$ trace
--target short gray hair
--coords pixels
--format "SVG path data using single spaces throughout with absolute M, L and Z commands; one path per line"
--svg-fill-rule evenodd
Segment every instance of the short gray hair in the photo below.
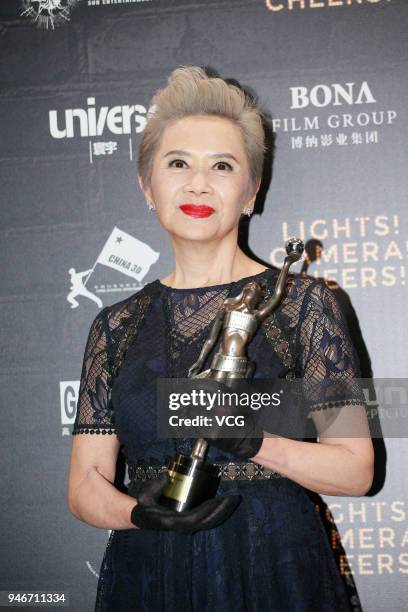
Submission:
M 209 115 L 227 118 L 237 125 L 241 130 L 250 171 L 251 186 L 254 190 L 261 180 L 266 149 L 263 122 L 263 114 L 252 97 L 237 86 L 228 83 L 222 78 L 208 76 L 204 69 L 196 66 L 183 66 L 174 70 L 169 76 L 167 86 L 157 90 L 151 101 L 151 108 L 139 147 L 138 170 L 144 187 L 149 185 L 150 181 L 154 156 L 159 147 L 164 129 L 171 121 L 194 115 Z

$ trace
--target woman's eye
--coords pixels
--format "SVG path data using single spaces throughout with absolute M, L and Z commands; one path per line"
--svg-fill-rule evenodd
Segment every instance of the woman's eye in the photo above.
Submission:
M 216 168 L 222 171 L 229 171 L 233 170 L 233 168 L 229 163 L 222 161 L 215 163 Z M 169 167 L 180 168 L 186 167 L 186 163 L 185 160 L 178 159 L 174 159 L 169 162 Z
M 169 167 L 171 167 L 182 168 L 185 163 L 185 161 L 184 160 L 176 159 L 169 162 Z
M 218 166 L 220 170 L 224 171 L 225 170 L 233 170 L 232 166 L 229 163 L 225 162 L 217 162 L 216 166 Z M 221 168 L 219 167 L 222 166 Z

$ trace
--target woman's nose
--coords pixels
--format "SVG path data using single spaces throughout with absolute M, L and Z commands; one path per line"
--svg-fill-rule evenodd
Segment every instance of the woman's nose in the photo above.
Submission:
M 191 176 L 191 180 L 189 182 L 186 186 L 187 190 L 192 191 L 196 193 L 208 193 L 212 191 L 212 188 L 209 182 L 207 172 L 204 170 L 195 170 Z

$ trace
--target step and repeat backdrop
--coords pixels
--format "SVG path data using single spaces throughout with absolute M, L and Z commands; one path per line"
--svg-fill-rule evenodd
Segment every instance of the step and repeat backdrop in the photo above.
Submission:
M 65 590 L 74 612 L 93 610 L 99 569 L 109 533 L 75 520 L 66 507 L 67 473 L 83 352 L 90 324 L 102 307 L 117 302 L 173 269 L 171 246 L 153 213 L 149 214 L 136 180 L 137 150 L 152 95 L 177 65 L 197 65 L 210 68 L 257 93 L 262 108 L 270 114 L 275 143 L 274 165 L 254 214 L 244 231 L 249 254 L 280 268 L 284 255 L 283 242 L 292 234 L 310 242 L 309 274 L 326 278 L 346 307 L 367 378 L 404 379 L 407 371 L 407 305 L 408 79 L 408 2 L 396 0 L 4 0 L 0 8 L 0 160 L 1 206 L 0 255 L 3 267 L 0 285 L 2 426 L 0 433 L 2 509 L 1 590 Z M 394 435 L 376 438 L 376 475 L 373 488 L 365 498 L 329 497 L 323 498 L 340 532 L 346 555 L 340 555 L 341 570 L 354 576 L 364 611 L 406 610 L 408 571 L 408 538 L 407 429 L 403 417 Z M 375 411 L 378 398 L 367 398 Z M 333 529 L 332 548 L 339 546 Z

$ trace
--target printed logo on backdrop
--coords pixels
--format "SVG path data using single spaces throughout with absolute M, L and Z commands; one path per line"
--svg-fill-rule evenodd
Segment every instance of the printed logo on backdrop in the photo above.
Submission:
M 59 26 L 67 23 L 70 19 L 70 13 L 73 7 L 78 4 L 80 0 L 22 0 L 22 10 L 21 15 L 27 17 L 39 28 L 54 30 L 56 26 Z
M 133 161 L 133 141 L 132 134 L 138 134 L 144 130 L 149 112 L 145 106 L 140 104 L 128 105 L 116 105 L 112 107 L 97 103 L 95 97 L 87 97 L 86 102 L 87 107 L 68 108 L 61 111 L 55 109 L 49 110 L 49 129 L 52 139 L 65 140 L 87 139 L 86 145 L 88 149 L 89 162 L 93 163 L 98 159 L 106 159 L 120 154 L 129 157 L 129 161 Z
M 93 302 L 100 308 L 104 305 L 98 294 L 139 290 L 144 286 L 142 282 L 152 264 L 156 263 L 161 253 L 153 250 L 150 246 L 116 227 L 115 226 L 93 265 L 90 269 L 79 271 L 72 267 L 68 271 L 70 278 L 70 290 L 67 296 L 67 300 L 73 309 L 79 306 L 78 298 L 84 298 Z M 112 284 L 106 283 L 94 286 L 92 292 L 87 285 L 98 264 L 109 268 L 135 279 L 138 283 L 123 283 L 119 282 Z
M 326 512 L 325 523 L 332 526 L 329 533 L 331 545 L 333 551 L 345 549 L 348 554 L 341 553 L 339 559 L 339 567 L 341 575 L 374 576 L 387 576 L 395 574 L 408 574 L 408 535 L 406 502 L 403 498 L 391 498 L 384 500 L 363 500 L 328 502 Z
M 137 4 L 149 2 L 151 2 L 154 0 L 87 0 L 87 5 L 90 7 L 108 6 L 130 4 Z
M 343 83 L 320 83 L 309 86 L 298 84 L 288 87 L 288 116 L 276 117 L 272 119 L 273 132 L 288 136 L 291 150 L 311 150 L 341 147 L 350 147 L 355 148 L 368 145 L 376 145 L 380 140 L 381 134 L 394 125 L 397 118 L 397 112 L 390 108 L 384 108 L 378 102 L 376 93 L 367 81 L 357 82 L 352 81 Z
M 327 283 L 337 283 L 345 290 L 383 286 L 388 287 L 405 285 L 408 253 L 407 227 L 401 227 L 401 217 L 397 214 L 387 214 L 377 215 L 361 213 L 357 216 L 319 218 L 306 221 L 302 220 L 294 222 L 284 221 L 280 229 L 283 242 L 293 235 L 300 237 L 306 244 L 307 253 L 307 240 L 314 244 L 314 257 L 310 253 L 305 256 L 310 261 L 306 274 L 325 279 Z M 286 253 L 281 246 L 270 251 L 270 261 L 274 266 L 281 267 Z M 401 202 L 397 209 L 403 210 L 404 206 Z
M 277 13 L 288 11 L 315 9 L 336 8 L 342 7 L 363 6 L 367 7 L 370 6 L 388 4 L 394 0 L 265 0 L 265 5 L 268 10 L 276 14 Z
M 60 407 L 62 431 L 62 436 L 70 436 L 70 426 L 73 426 L 75 420 L 77 403 L 78 399 L 80 380 L 74 381 L 60 381 L 59 385 L 60 391 Z

